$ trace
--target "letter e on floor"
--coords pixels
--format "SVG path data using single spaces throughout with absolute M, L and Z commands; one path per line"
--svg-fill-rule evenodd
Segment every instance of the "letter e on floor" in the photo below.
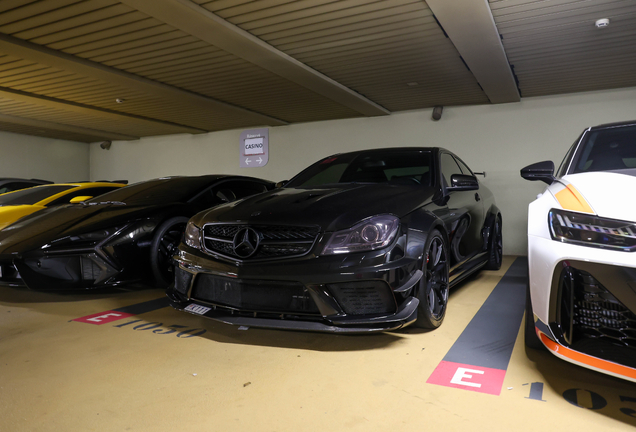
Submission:
M 108 323 L 135 315 L 127 313 L 116 311 L 106 311 L 98 313 L 79 318 L 72 320 L 74 321 L 92 324 L 99 325 Z

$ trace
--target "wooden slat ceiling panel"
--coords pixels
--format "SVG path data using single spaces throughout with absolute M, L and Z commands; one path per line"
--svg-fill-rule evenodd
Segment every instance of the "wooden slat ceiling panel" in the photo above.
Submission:
M 124 133 L 136 136 L 147 136 L 156 135 L 158 131 L 160 135 L 175 133 L 175 128 L 161 124 L 145 125 L 132 119 L 129 120 L 125 118 L 117 119 L 107 119 L 95 114 L 85 114 L 76 112 L 45 107 L 30 103 L 14 101 L 0 97 L 0 112 L 4 114 L 58 123 L 62 123 L 91 129 Z
M 70 29 L 65 32 L 54 33 L 30 40 L 33 42 L 66 52 L 74 55 L 96 49 L 115 46 L 139 39 L 168 33 L 174 29 L 169 26 L 138 12 L 134 11 L 108 20 L 90 23 Z
M 192 133 L 254 126 L 343 118 L 435 106 L 489 103 L 485 94 L 424 0 L 193 0 L 177 4 L 159 0 L 155 4 L 214 28 L 217 17 L 240 28 L 235 34 L 219 33 L 230 38 L 238 35 L 256 45 L 267 43 L 258 54 L 273 55 L 267 49 L 280 50 L 267 60 L 276 61 L 281 52 L 300 63 L 286 70 L 270 66 L 238 41 L 230 43 L 193 30 L 170 14 L 158 14 L 150 0 L 1 0 L 0 13 L 0 130 L 29 131 L 28 121 L 10 126 L 10 120 L 20 117 L 40 120 L 42 127 L 30 127 L 45 136 L 84 141 L 115 133 L 132 137 L 188 132 Z M 531 96 L 629 86 L 636 86 L 636 0 L 489 0 L 490 8 L 523 96 Z M 597 31 L 594 20 L 610 17 L 611 26 Z M 297 73 L 316 74 L 322 82 L 299 79 Z M 356 104 L 366 97 L 365 107 Z M 194 9 L 198 16 L 186 15 Z
M 59 48 L 65 46 L 69 53 L 81 57 L 98 57 L 106 65 L 113 49 L 118 52 L 110 56 L 116 59 L 128 56 L 135 58 L 161 56 L 167 46 L 157 46 L 156 39 L 146 42 L 142 51 L 134 52 L 132 46 L 116 46 L 121 44 L 106 43 L 104 36 L 109 36 L 119 42 L 128 41 L 128 45 L 134 45 L 136 35 L 140 38 L 168 33 L 167 44 L 174 40 L 176 35 L 180 38 L 172 43 L 182 50 L 185 41 L 205 49 L 205 44 L 129 8 L 108 0 L 72 1 L 54 1 L 46 0 L 25 5 L 0 15 L 0 32 L 51 44 Z M 250 124 L 233 113 L 228 113 L 222 108 L 204 112 L 196 107 L 173 101 L 162 99 L 131 89 L 72 73 L 66 72 L 25 60 L 12 58 L 12 62 L 0 63 L 0 85 L 33 94 L 67 100 L 76 103 L 154 118 L 165 121 L 197 127 L 202 130 L 216 130 L 228 127 L 241 127 Z M 175 128 L 165 128 L 158 122 L 156 131 L 144 134 L 175 133 Z M 124 98 L 125 104 L 116 104 L 115 98 Z M 153 53 L 147 53 L 149 45 Z
M 71 132 L 55 130 L 43 127 L 37 128 L 30 126 L 0 121 L 0 131 L 16 133 L 17 134 L 39 136 L 49 138 L 89 143 L 99 141 L 95 136 Z
M 222 1 L 196 1 L 202 6 L 324 74 L 353 89 L 392 111 L 412 109 L 416 106 L 411 102 L 422 96 L 420 92 L 429 76 L 448 77 L 447 82 L 453 82 L 438 100 L 420 103 L 418 107 L 447 104 L 452 100 L 464 104 L 487 103 L 487 98 L 470 72 L 461 61 L 455 48 L 446 38 L 424 2 L 411 0 L 377 1 L 347 0 L 336 2 L 326 0 L 274 1 L 238 3 Z M 380 45 L 388 40 L 399 40 L 401 45 L 408 45 L 416 56 L 405 55 L 403 61 L 396 62 L 392 50 L 373 50 L 374 46 Z M 342 53 L 355 52 L 360 49 L 367 49 L 366 61 L 358 64 L 349 63 Z M 422 86 L 408 86 L 406 82 L 419 82 Z M 426 61 L 412 61 L 423 57 Z
M 510 62 L 514 68 L 523 97 L 636 86 L 636 3 L 632 0 L 519 0 L 497 1 L 491 0 L 490 4 L 497 27 L 503 38 L 503 43 Z M 610 18 L 610 24 L 607 28 L 597 29 L 594 22 L 601 18 Z
M 17 37 L 28 35 L 34 41 L 86 59 L 217 99 L 292 122 L 319 120 L 325 118 L 352 117 L 356 113 L 302 87 L 292 83 L 180 31 L 111 0 L 92 0 L 66 5 L 67 16 L 63 18 L 60 10 L 54 12 L 61 21 L 47 22 L 47 15 L 9 24 Z M 171 104 L 142 101 L 133 103 L 133 97 L 120 92 L 126 106 L 115 107 L 108 103 L 109 108 L 147 116 L 152 113 L 162 119 L 191 125 L 208 130 L 214 130 L 245 126 L 243 121 L 231 121 L 232 115 L 220 113 L 203 113 L 199 110 L 185 107 L 175 110 Z M 77 93 L 65 93 L 55 95 L 83 103 L 104 106 L 105 100 L 82 90 Z M 253 87 L 253 82 L 260 82 L 261 92 L 246 94 L 244 87 Z M 278 105 L 270 104 L 275 98 L 288 98 L 286 103 Z M 112 26 L 125 28 L 114 31 L 105 24 L 108 20 Z M 66 26 L 71 28 L 63 31 L 63 39 L 56 35 Z

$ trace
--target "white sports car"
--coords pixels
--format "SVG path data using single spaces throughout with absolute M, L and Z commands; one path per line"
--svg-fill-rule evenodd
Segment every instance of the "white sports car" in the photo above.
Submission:
M 576 364 L 614 376 L 636 382 L 636 121 L 626 123 L 603 125 L 586 129 L 570 149 L 556 173 L 552 161 L 536 163 L 520 170 L 524 179 L 544 181 L 550 186 L 529 206 L 528 233 L 529 288 L 526 315 L 526 344 L 532 348 L 545 347 L 558 357 Z

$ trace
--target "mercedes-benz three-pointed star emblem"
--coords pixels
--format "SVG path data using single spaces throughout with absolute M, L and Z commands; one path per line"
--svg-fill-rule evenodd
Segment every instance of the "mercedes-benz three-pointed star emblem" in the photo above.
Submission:
M 250 227 L 246 227 L 238 230 L 233 239 L 233 250 L 236 255 L 241 258 L 248 258 L 256 252 L 260 242 L 260 234 Z

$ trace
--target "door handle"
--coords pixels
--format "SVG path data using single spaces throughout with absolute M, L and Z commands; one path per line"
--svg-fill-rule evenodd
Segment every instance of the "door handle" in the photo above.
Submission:
M 481 199 L 478 193 L 475 193 L 475 199 L 478 203 Z

